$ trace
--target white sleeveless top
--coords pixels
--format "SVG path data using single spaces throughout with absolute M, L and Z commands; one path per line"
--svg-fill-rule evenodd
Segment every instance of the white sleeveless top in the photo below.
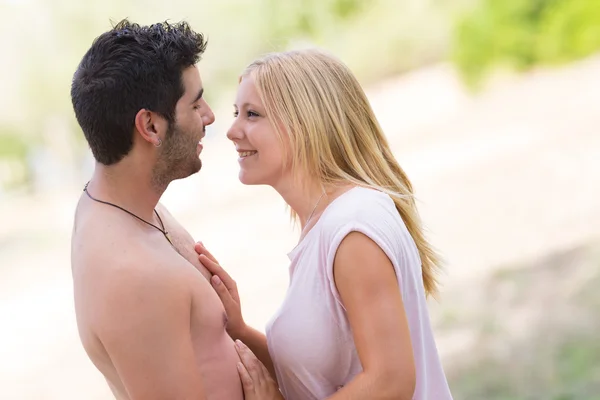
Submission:
M 393 264 L 401 291 L 410 330 L 416 370 L 416 388 L 413 400 L 441 400 L 452 399 L 435 344 L 428 313 L 423 283 L 420 258 L 414 242 L 389 196 L 376 190 L 359 187 L 355 187 L 337 198 L 325 209 L 320 218 L 299 244 L 290 253 L 290 282 L 286 296 L 280 308 L 267 325 L 266 330 L 269 352 L 274 363 L 280 388 L 286 400 L 322 400 L 333 394 L 340 387 L 349 383 L 362 369 L 357 353 L 348 319 L 335 285 L 333 274 L 333 263 L 337 249 L 343 238 L 352 231 L 362 232 L 381 247 Z

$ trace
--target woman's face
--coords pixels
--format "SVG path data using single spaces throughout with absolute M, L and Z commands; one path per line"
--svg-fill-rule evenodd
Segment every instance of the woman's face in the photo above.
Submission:
M 234 142 L 239 156 L 238 161 L 240 165 L 239 179 L 243 184 L 252 185 L 265 184 L 275 187 L 287 171 L 284 167 L 284 149 L 271 121 L 267 118 L 263 104 L 259 96 L 252 77 L 246 75 L 240 82 L 234 107 L 234 121 L 227 133 L 227 137 Z

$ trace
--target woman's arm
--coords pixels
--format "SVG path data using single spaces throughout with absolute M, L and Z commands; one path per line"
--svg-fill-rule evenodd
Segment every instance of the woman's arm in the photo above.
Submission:
M 231 277 L 219 264 L 213 255 L 200 242 L 195 245 L 195 249 L 199 256 L 199 261 L 212 273 L 211 283 L 223 303 L 228 319 L 227 326 L 227 330 L 232 339 L 244 342 L 264 365 L 269 372 L 272 378 L 276 381 L 276 376 L 272 360 L 268 351 L 266 336 L 262 333 L 246 324 L 242 315 L 239 295 L 236 282 Z
M 327 400 L 380 399 L 412 399 L 416 383 L 414 359 L 407 319 L 396 275 L 392 263 L 380 247 L 368 237 L 358 232 L 352 232 L 345 237 L 338 248 L 334 262 L 334 278 L 342 302 L 347 312 L 359 358 L 364 370 L 347 385 L 331 396 Z

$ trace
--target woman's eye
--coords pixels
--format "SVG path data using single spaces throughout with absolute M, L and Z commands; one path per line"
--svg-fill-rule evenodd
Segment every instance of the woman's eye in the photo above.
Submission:
M 256 113 L 252 111 L 248 111 L 248 117 L 257 117 L 260 116 Z
M 238 111 L 234 111 L 233 113 L 233 117 L 236 118 L 239 114 L 239 112 Z

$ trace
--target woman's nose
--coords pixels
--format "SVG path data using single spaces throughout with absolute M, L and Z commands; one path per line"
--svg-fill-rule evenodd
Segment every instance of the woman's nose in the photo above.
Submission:
M 226 134 L 227 138 L 233 141 L 240 140 L 243 135 L 240 128 L 238 127 L 236 122 L 234 121 L 231 126 L 228 130 Z

